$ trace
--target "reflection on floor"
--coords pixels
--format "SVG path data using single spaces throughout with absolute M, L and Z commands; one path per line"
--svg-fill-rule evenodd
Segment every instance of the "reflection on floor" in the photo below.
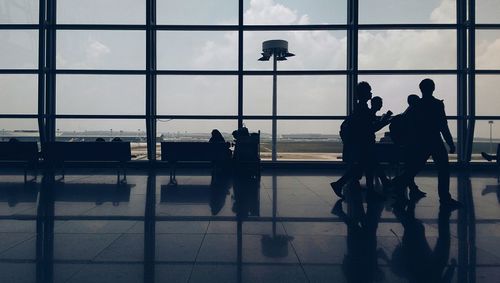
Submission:
M 23 172 L 0 171 L 0 282 L 500 282 L 500 229 L 496 226 L 500 221 L 500 191 L 495 174 L 462 173 L 453 175 L 451 182 L 453 197 L 465 203 L 464 209 L 451 212 L 439 207 L 437 199 L 437 178 L 431 174 L 418 177 L 416 182 L 427 194 L 426 198 L 395 207 L 357 187 L 350 188 L 345 202 L 337 202 L 328 184 L 342 172 L 320 171 L 291 171 L 264 172 L 260 180 L 250 176 L 218 176 L 213 178 L 203 170 L 178 172 L 178 186 L 168 185 L 168 172 L 129 171 L 127 183 L 117 183 L 115 173 L 98 170 L 68 171 L 65 180 L 61 181 L 51 173 L 46 173 L 35 182 L 24 182 Z

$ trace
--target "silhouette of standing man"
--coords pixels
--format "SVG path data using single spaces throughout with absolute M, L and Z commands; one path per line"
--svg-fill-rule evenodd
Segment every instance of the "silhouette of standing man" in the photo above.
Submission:
M 408 183 L 424 166 L 431 155 L 438 170 L 438 191 L 441 204 L 456 208 L 460 207 L 461 203 L 451 198 L 449 191 L 450 174 L 449 165 L 448 154 L 442 139 L 442 136 L 449 147 L 449 153 L 455 153 L 455 146 L 448 125 L 443 101 L 436 99 L 433 95 L 435 88 L 434 82 L 430 79 L 423 79 L 419 85 L 423 97 L 416 103 L 415 107 L 411 108 L 408 113 L 410 142 L 408 148 L 410 157 L 406 165 L 405 172 L 397 178 L 396 184 L 405 187 Z

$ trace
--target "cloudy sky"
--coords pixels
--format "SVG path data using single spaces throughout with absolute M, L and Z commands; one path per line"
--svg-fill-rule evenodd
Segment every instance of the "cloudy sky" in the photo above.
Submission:
M 388 31 L 359 31 L 359 69 L 456 69 L 456 32 L 447 30 L 392 30 Z M 145 114 L 145 76 L 114 76 L 60 75 L 57 79 L 57 113 L 65 114 Z M 145 31 L 57 31 L 57 67 L 61 69 L 123 69 L 141 70 L 145 68 Z M 244 33 L 244 69 L 249 70 L 271 70 L 272 62 L 258 62 L 262 41 L 276 38 L 289 40 L 290 51 L 298 55 L 288 61 L 279 63 L 279 70 L 346 70 L 346 31 L 250 31 Z M 158 68 L 166 70 L 237 70 L 237 31 L 158 31 Z M 158 76 L 158 114 L 237 115 L 237 76 Z M 344 115 L 346 111 L 346 76 L 283 76 L 278 79 L 278 113 L 285 115 Z M 270 25 L 345 24 L 347 4 L 345 0 L 244 0 L 244 24 L 266 24 Z M 454 0 L 360 0 L 360 23 L 455 23 L 456 7 Z M 58 0 L 58 23 L 144 24 L 145 0 Z M 237 0 L 157 0 L 157 20 L 159 24 L 237 24 Z M 0 113 L 30 114 L 36 113 L 37 77 L 32 75 L 0 75 Z M 37 68 L 38 31 L 12 31 L 0 30 L 0 68 Z M 390 109 L 396 113 L 404 111 L 406 96 L 411 93 L 418 93 L 418 82 L 428 76 L 412 75 L 360 76 L 360 80 L 366 80 L 372 84 L 374 94 L 384 98 L 384 110 Z M 244 80 L 244 115 L 271 115 L 272 78 L 264 76 L 246 76 Z M 500 30 L 477 31 L 477 69 L 500 69 Z M 0 23 L 36 23 L 38 18 L 38 0 L 0 0 Z M 477 77 L 477 115 L 500 115 L 498 109 L 500 76 L 482 76 Z M 145 128 L 143 121 L 85 120 L 60 120 L 56 126 L 62 130 L 107 130 L 111 128 L 136 131 Z M 206 132 L 216 127 L 229 132 L 237 126 L 235 121 L 159 121 L 159 132 Z M 279 123 L 279 133 L 338 133 L 338 122 L 285 121 Z M 445 100 L 448 115 L 456 115 L 456 76 L 452 75 L 431 76 L 437 83 L 436 96 Z M 483 23 L 500 22 L 500 0 L 482 0 L 478 2 L 477 21 Z M 36 128 L 35 121 L 0 120 L 0 128 Z M 271 123 L 267 121 L 246 121 L 249 127 L 269 132 Z M 477 136 L 488 137 L 490 132 L 487 122 L 479 122 Z M 496 138 L 500 138 L 500 124 L 495 131 Z

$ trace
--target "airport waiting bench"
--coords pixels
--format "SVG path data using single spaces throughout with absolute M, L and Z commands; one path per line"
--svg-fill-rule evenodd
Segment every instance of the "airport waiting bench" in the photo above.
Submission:
M 37 179 L 37 172 L 39 156 L 38 146 L 37 142 L 8 141 L 9 142 L 0 142 L 0 161 L 15 162 L 25 163 L 24 172 L 24 178 L 27 182 L 27 171 L 32 168 L 35 172 L 33 181 Z
M 161 142 L 161 160 L 169 163 L 170 167 L 170 179 L 169 184 L 173 185 L 177 185 L 176 176 L 177 163 L 182 162 L 189 162 L 193 163 L 202 162 L 209 162 L 213 165 L 212 169 L 215 170 L 221 165 L 226 162 L 231 162 L 231 152 L 229 148 L 229 143 L 191 142 Z
M 118 164 L 117 173 L 118 181 L 120 178 L 120 169 L 122 169 L 124 177 L 122 181 L 126 181 L 126 163 L 131 160 L 131 149 L 130 142 L 125 142 L 122 141 L 118 142 L 50 142 L 44 145 L 43 156 L 45 161 L 49 164 L 55 167 L 60 166 L 62 169 L 62 179 L 64 179 L 65 173 L 65 162 L 114 162 Z

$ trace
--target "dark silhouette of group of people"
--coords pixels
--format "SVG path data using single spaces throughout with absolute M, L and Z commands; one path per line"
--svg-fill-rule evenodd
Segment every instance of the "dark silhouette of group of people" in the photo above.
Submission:
M 438 171 L 438 190 L 440 204 L 455 209 L 460 207 L 461 203 L 453 199 L 449 192 L 450 175 L 448 153 L 443 141 L 444 140 L 448 146 L 450 154 L 455 152 L 455 146 L 447 122 L 444 103 L 433 96 L 435 89 L 435 83 L 430 79 L 423 79 L 419 85 L 422 96 L 413 94 L 408 96 L 408 106 L 404 113 L 394 116 L 390 110 L 381 116 L 377 116 L 377 112 L 383 107 L 382 99 L 376 96 L 372 98 L 372 89 L 368 82 L 361 82 L 356 86 L 355 97 L 356 101 L 353 112 L 341 125 L 340 134 L 343 144 L 343 157 L 348 166 L 346 173 L 338 180 L 330 184 L 334 192 L 340 198 L 344 198 L 343 187 L 350 182 L 358 182 L 364 174 L 368 193 L 383 195 L 374 189 L 374 179 L 379 177 L 386 193 L 390 192 L 397 200 L 406 199 L 406 188 L 409 188 L 409 199 L 420 199 L 426 195 L 415 183 L 414 178 L 424 167 L 429 157 L 433 159 Z M 390 181 L 380 167 L 377 155 L 377 150 L 375 133 L 388 125 L 390 129 L 390 136 L 394 144 L 394 150 L 401 151 L 401 160 L 403 164 L 403 172 Z

